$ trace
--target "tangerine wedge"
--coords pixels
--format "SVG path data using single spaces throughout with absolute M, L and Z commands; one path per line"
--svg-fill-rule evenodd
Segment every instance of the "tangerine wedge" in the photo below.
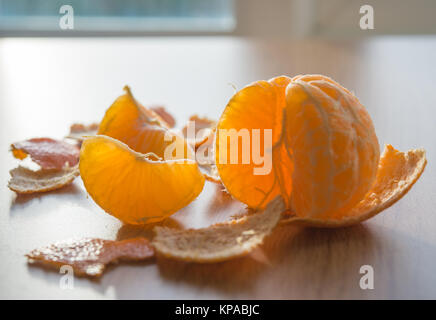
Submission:
M 79 165 L 80 173 L 87 191 L 98 205 L 108 213 L 128 224 L 140 224 L 151 223 L 160 221 L 174 213 L 188 204 L 196 198 L 202 190 L 205 180 L 194 160 L 185 159 L 163 160 L 153 153 L 142 154 L 133 150 L 121 141 L 105 136 L 99 135 L 85 139 L 82 145 Z
M 202 190 L 204 183 L 204 179 L 194 160 L 193 151 L 182 136 L 170 131 L 166 122 L 155 112 L 142 106 L 133 96 L 128 86 L 124 88 L 126 93 L 118 98 L 106 112 L 104 117 L 100 124 L 97 138 L 91 138 L 86 140 L 81 149 L 80 164 L 80 170 L 86 189 L 95 201 L 106 211 L 124 222 L 132 224 L 140 224 L 160 221 L 190 203 Z
M 97 134 L 109 136 L 125 143 L 132 149 L 141 153 L 147 153 L 151 152 L 162 158 L 168 159 L 171 155 L 178 158 L 194 158 L 192 150 L 183 137 L 169 130 L 168 125 L 157 113 L 152 110 L 141 105 L 133 96 L 129 87 L 124 87 L 125 94 L 116 99 L 116 100 L 106 112 L 104 117 L 100 124 Z M 170 147 L 174 151 L 170 154 L 165 154 L 169 149 Z M 180 150 L 179 155 L 174 155 L 175 150 Z
M 217 168 L 223 184 L 234 197 L 254 208 L 262 208 L 276 196 L 281 195 L 289 209 L 301 217 L 331 218 L 341 216 L 359 202 L 369 190 L 374 182 L 379 161 L 379 145 L 371 119 L 366 110 L 352 93 L 330 78 L 319 75 L 305 75 L 292 78 L 282 76 L 266 81 L 258 81 L 244 88 L 235 94 L 226 107 L 217 125 L 216 152 L 216 160 Z M 255 173 L 256 165 L 252 158 L 248 164 L 241 162 L 243 139 L 238 140 L 238 163 L 231 163 L 220 154 L 223 148 L 228 151 L 232 146 L 232 142 L 223 138 L 220 130 L 248 130 L 252 148 L 259 148 L 269 155 L 272 162 L 270 173 L 260 175 Z M 271 130 L 271 145 L 265 145 L 262 139 L 256 142 L 252 134 L 256 129 L 261 131 L 267 129 Z
M 282 174 L 279 170 L 283 170 L 283 175 L 292 171 L 292 164 L 287 156 L 285 148 L 275 148 L 273 158 L 273 169 L 270 173 L 257 175 L 253 173 L 257 166 L 251 157 L 249 163 L 243 163 L 242 158 L 244 139 L 242 135 L 249 136 L 250 143 L 253 139 L 252 130 L 267 129 L 271 130 L 272 145 L 264 146 L 264 140 L 261 136 L 258 142 L 260 151 L 265 149 L 272 155 L 272 146 L 278 144 L 281 139 L 283 127 L 283 111 L 286 105 L 285 96 L 286 87 L 292 80 L 284 75 L 267 81 L 257 81 L 247 86 L 235 94 L 228 103 L 218 122 L 215 144 L 215 153 L 217 170 L 225 187 L 232 196 L 254 209 L 262 209 L 280 193 L 282 188 L 286 194 L 291 192 L 291 181 L 282 179 L 279 181 L 278 176 Z M 233 142 L 221 133 L 225 132 L 238 132 L 242 134 L 237 142 L 238 163 L 231 163 L 230 155 Z

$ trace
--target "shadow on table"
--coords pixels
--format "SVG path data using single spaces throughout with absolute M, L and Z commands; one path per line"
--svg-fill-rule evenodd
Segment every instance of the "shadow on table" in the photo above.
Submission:
M 161 299 L 210 297 L 236 299 L 354 299 L 400 297 L 410 297 L 424 289 L 423 297 L 428 297 L 428 292 L 434 292 L 431 270 L 425 270 L 425 266 L 436 257 L 436 247 L 409 237 L 403 233 L 376 225 L 359 225 L 352 227 L 337 229 L 304 229 L 299 227 L 285 226 L 279 227 L 275 231 L 256 252 L 260 254 L 251 255 L 225 262 L 212 264 L 200 264 L 180 262 L 160 257 L 145 262 L 125 263 L 109 266 L 101 278 L 96 280 L 82 279 L 75 279 L 75 288 L 89 288 L 103 295 L 109 290 L 114 290 L 115 297 L 119 299 Z M 370 264 L 375 270 L 375 290 L 362 290 L 359 286 L 360 266 Z M 61 275 L 57 272 L 46 272 L 42 269 L 29 267 L 29 272 L 32 276 L 42 278 L 56 286 L 59 282 Z M 430 257 L 421 264 L 411 264 L 410 260 L 425 254 Z M 425 273 L 428 283 L 416 283 L 416 272 Z M 120 239 L 124 237 L 137 236 L 132 229 L 124 229 L 119 235 Z M 139 235 L 147 231 L 136 229 Z M 394 279 L 404 279 L 398 284 Z
M 24 215 L 32 208 L 32 204 L 37 203 L 44 202 L 44 206 L 45 210 L 31 210 L 31 215 L 41 214 L 57 207 L 63 202 L 70 201 L 85 207 L 93 205 L 92 201 L 89 201 L 86 196 L 86 192 L 73 183 L 60 189 L 42 193 L 28 194 L 15 194 L 11 196 L 9 213 L 11 217 L 19 214 Z
M 11 209 L 15 206 L 25 205 L 27 203 L 35 199 L 40 199 L 44 197 L 56 195 L 54 196 L 65 196 L 78 195 L 84 192 L 74 184 L 70 184 L 59 189 L 47 192 L 40 193 L 22 194 L 16 193 L 11 202 Z
M 154 227 L 159 226 L 179 229 L 182 228 L 181 224 L 176 220 L 170 217 L 162 221 L 157 223 L 153 223 L 145 225 L 125 225 L 127 224 L 122 225 L 118 231 L 116 236 L 116 240 L 123 240 L 140 237 L 144 237 L 151 240 L 153 236 L 153 231 Z

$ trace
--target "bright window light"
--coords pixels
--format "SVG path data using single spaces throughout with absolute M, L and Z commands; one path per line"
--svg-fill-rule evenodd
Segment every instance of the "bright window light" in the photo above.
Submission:
M 0 0 L 0 35 L 6 35 L 16 33 L 60 32 L 59 20 L 62 15 L 59 11 L 63 5 L 70 5 L 74 11 L 74 31 L 85 32 L 174 32 L 231 32 L 235 27 L 233 0 L 102 0 Z

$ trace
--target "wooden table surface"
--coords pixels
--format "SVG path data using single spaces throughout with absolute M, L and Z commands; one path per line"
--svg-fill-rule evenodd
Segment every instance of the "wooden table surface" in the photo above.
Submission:
M 0 298 L 75 298 L 215 299 L 398 298 L 436 298 L 436 174 L 434 163 L 436 156 L 436 37 L 385 37 L 356 41 L 260 41 L 232 38 L 180 38 L 73 39 L 0 39 L 0 263 Z M 31 249 L 68 238 L 95 237 L 118 239 L 151 234 L 149 229 L 122 225 L 118 220 L 106 214 L 88 197 L 80 179 L 62 190 L 38 196 L 17 196 L 7 188 L 8 172 L 17 162 L 8 151 L 10 142 L 38 136 L 63 137 L 73 122 L 90 122 L 101 119 L 105 110 L 121 92 L 124 85 L 129 84 L 137 98 L 144 104 L 163 103 L 176 116 L 180 127 L 192 113 L 217 118 L 234 92 L 231 84 L 241 88 L 254 80 L 267 79 L 280 74 L 295 75 L 302 73 L 320 73 L 330 76 L 356 93 L 373 118 L 380 144 L 390 143 L 401 150 L 423 147 L 427 150 L 428 165 L 420 180 L 402 200 L 373 219 L 355 227 L 332 230 L 306 229 L 288 226 L 277 229 L 252 256 L 214 265 L 201 265 L 178 263 L 160 259 L 156 262 L 125 264 L 109 268 L 99 282 L 75 278 L 73 290 L 62 290 L 59 285 L 61 274 L 28 266 L 23 255 Z M 207 183 L 201 196 L 190 205 L 174 215 L 173 222 L 186 227 L 203 227 L 244 211 L 244 207 L 225 196 L 216 185 Z M 361 265 L 371 265 L 374 269 L 374 290 L 362 290 L 359 286 Z

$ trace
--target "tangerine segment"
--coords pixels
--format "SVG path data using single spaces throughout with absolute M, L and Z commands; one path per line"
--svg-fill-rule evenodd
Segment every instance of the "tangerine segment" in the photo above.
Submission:
M 154 229 L 156 234 L 152 243 L 157 253 L 169 258 L 185 261 L 208 263 L 229 260 L 249 253 L 263 242 L 264 238 L 270 234 L 279 221 L 281 213 L 285 208 L 282 198 L 278 197 L 270 202 L 264 211 L 235 220 L 213 225 L 207 228 L 182 230 L 164 227 L 155 227 Z
M 391 145 L 387 145 L 381 158 L 375 182 L 371 189 L 359 203 L 340 218 L 330 219 L 293 217 L 289 217 L 282 219 L 281 223 L 290 223 L 307 226 L 316 227 L 342 227 L 357 224 L 370 218 L 392 205 L 403 197 L 411 188 L 421 175 L 425 168 L 427 162 L 424 149 L 418 149 L 410 150 L 407 152 L 401 152 L 395 149 Z
M 286 100 L 285 143 L 292 152 L 292 160 L 294 168 L 292 175 L 293 192 L 291 196 L 291 206 L 298 216 L 303 217 L 324 218 L 341 217 L 359 202 L 369 190 L 374 182 L 376 176 L 379 159 L 379 145 L 372 121 L 366 110 L 354 95 L 331 79 L 320 75 L 296 76 L 286 89 Z
M 74 274 L 78 276 L 97 277 L 101 276 L 107 264 L 120 261 L 137 261 L 149 259 L 154 256 L 154 252 L 153 248 L 148 240 L 144 238 L 137 238 L 119 241 L 106 240 L 95 238 L 86 238 L 78 240 L 68 240 L 55 243 L 49 246 L 33 250 L 26 255 L 28 259 L 29 263 L 50 267 L 58 269 L 65 265 L 71 266 L 74 270 Z
M 283 153 L 279 149 L 272 151 L 272 145 L 280 144 L 283 127 L 283 111 L 285 107 L 285 87 L 292 79 L 283 76 L 266 81 L 259 81 L 252 83 L 235 94 L 228 103 L 217 125 L 217 132 L 215 144 L 216 153 L 215 157 L 218 172 L 225 187 L 232 196 L 253 208 L 263 208 L 283 190 L 290 192 L 290 181 L 278 180 L 282 175 L 282 166 L 291 167 L 292 165 L 288 160 L 276 161 L 278 154 Z M 266 158 L 272 158 L 272 167 L 269 173 L 261 172 L 254 170 L 262 165 L 254 162 L 255 147 Z M 271 134 L 271 145 L 265 145 L 265 129 L 270 130 Z M 232 161 L 231 156 L 232 150 L 236 145 L 237 161 Z M 234 134 L 239 134 L 238 140 L 229 138 L 225 133 Z M 259 134 L 256 139 L 254 133 Z M 244 155 L 249 157 L 244 160 Z
M 193 154 L 191 149 L 182 137 L 168 130 L 168 126 L 164 120 L 155 112 L 144 107 L 136 101 L 127 85 L 124 89 L 126 93 L 118 98 L 116 100 L 106 112 L 104 117 L 99 126 L 98 134 L 112 137 L 125 143 L 132 149 L 141 153 L 147 153 L 151 152 L 162 158 L 168 159 L 168 157 L 173 158 L 193 158 Z M 174 150 L 181 150 L 177 155 L 172 154 L 170 155 L 164 153 L 174 146 Z
M 142 224 L 160 221 L 174 213 L 194 200 L 202 190 L 204 183 L 204 178 L 194 160 L 183 159 L 162 161 L 153 154 L 143 154 L 136 152 L 123 143 L 107 136 L 94 136 L 86 139 L 82 145 L 79 165 L 81 177 L 88 192 L 97 204 L 110 214 L 128 224 Z

